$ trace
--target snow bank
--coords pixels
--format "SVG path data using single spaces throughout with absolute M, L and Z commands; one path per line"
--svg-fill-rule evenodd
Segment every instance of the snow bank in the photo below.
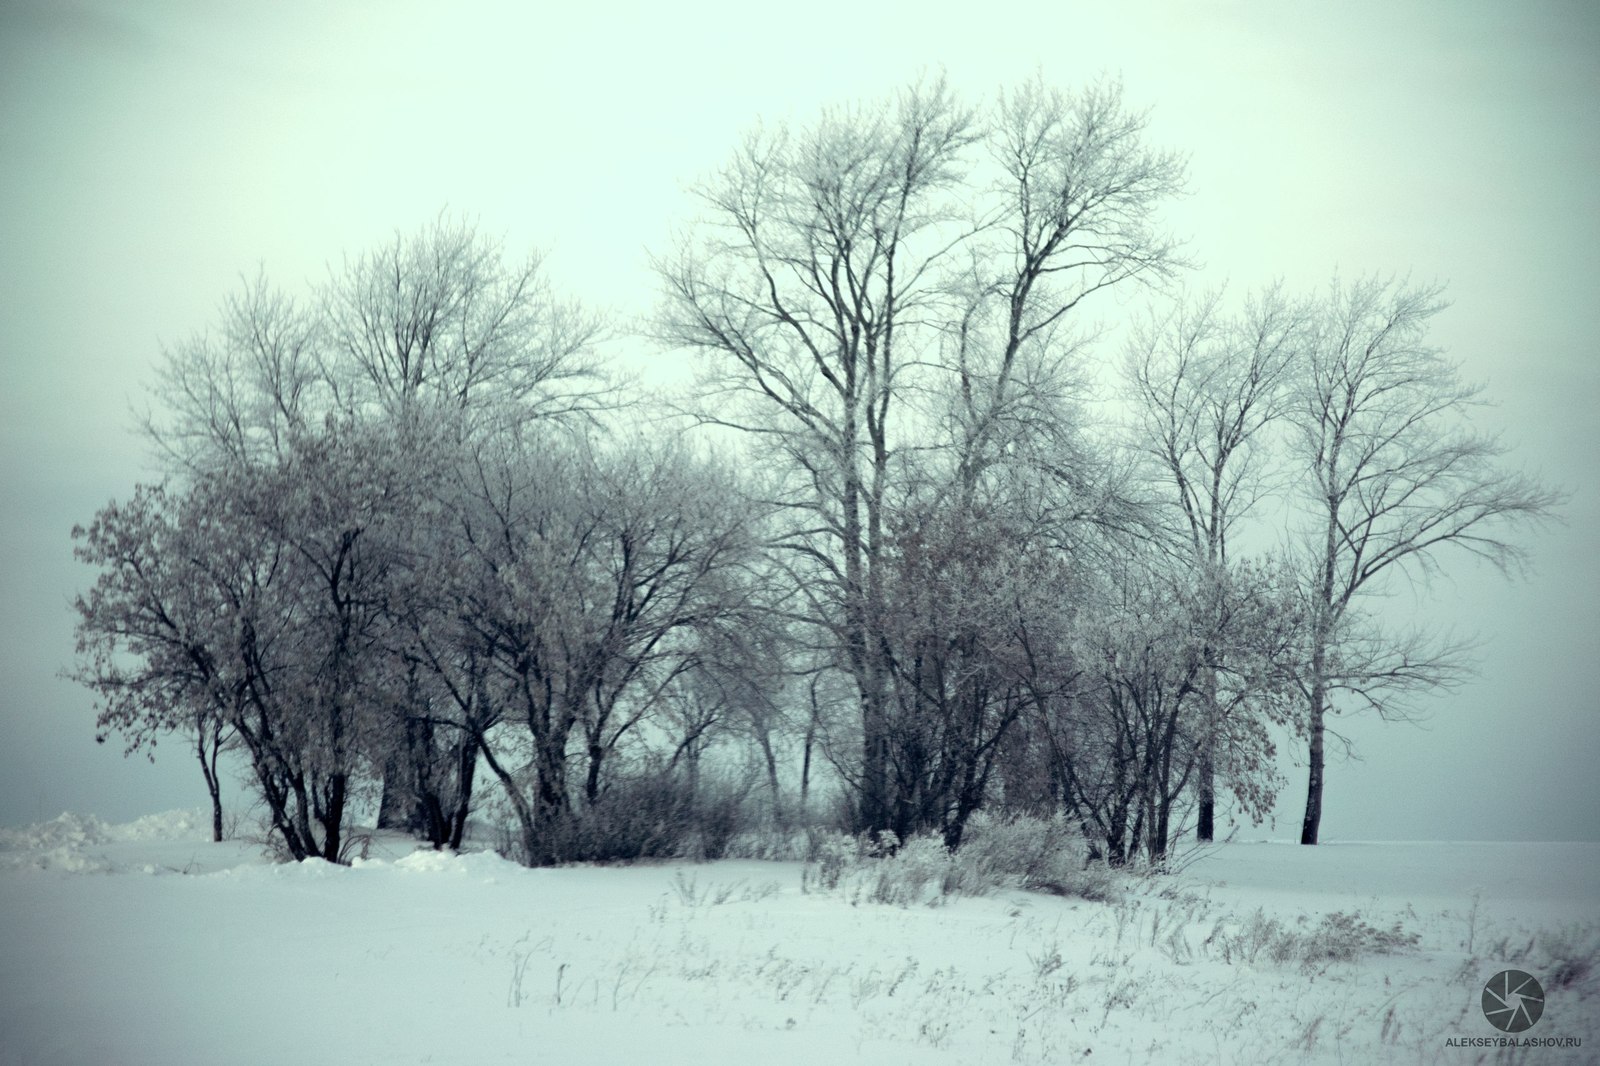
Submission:
M 93 815 L 82 816 L 65 811 L 55 819 L 20 828 L 0 829 L 0 848 L 9 851 L 44 851 L 64 847 L 80 847 L 104 843 L 110 839 L 105 824 Z
M 153 840 L 168 841 L 210 841 L 212 832 L 210 812 L 200 809 L 188 809 L 147 815 L 127 824 L 103 827 L 108 839 L 120 842 Z
M 106 857 L 89 854 L 86 849 L 104 845 L 110 838 L 106 825 L 92 815 L 82 816 L 67 812 L 54 819 L 23 828 L 0 829 L 0 868 L 19 869 L 31 868 L 76 873 L 95 873 L 109 871 L 113 866 Z
M 25 827 L 0 829 L 0 869 L 30 869 L 72 873 L 103 873 L 126 868 L 158 867 L 135 854 L 124 857 L 125 852 L 141 852 L 141 845 L 173 844 L 190 845 L 211 840 L 209 812 L 197 810 L 175 810 L 144 816 L 129 823 L 110 825 L 93 816 L 65 812 L 56 818 Z

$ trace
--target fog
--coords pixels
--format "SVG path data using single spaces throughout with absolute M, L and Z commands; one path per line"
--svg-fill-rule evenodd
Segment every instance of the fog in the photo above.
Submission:
M 1432 334 L 1497 401 L 1478 417 L 1514 445 L 1513 462 L 1572 492 L 1563 526 L 1528 537 L 1533 573 L 1516 582 L 1459 558 L 1430 587 L 1398 589 L 1392 611 L 1480 638 L 1477 682 L 1423 705 L 1424 726 L 1334 719 L 1363 761 L 1331 760 L 1323 839 L 1600 839 L 1600 703 L 1584 681 L 1600 644 L 1599 496 L 1596 491 L 1600 244 L 1600 19 L 1586 3 L 1395 5 L 1372 3 L 1276 10 L 1238 4 L 922 5 L 913 19 L 859 4 L 612 6 L 544 14 L 521 4 L 70 4 L 3 0 L 0 24 L 0 496 L 0 823 L 28 822 L 69 808 L 115 819 L 205 800 L 198 772 L 180 743 L 161 746 L 154 764 L 94 744 L 91 694 L 57 675 L 73 658 L 71 599 L 93 576 L 71 559 L 70 528 L 154 473 L 132 423 L 162 346 L 213 323 L 219 299 L 259 269 L 290 289 L 320 278 L 329 264 L 451 209 L 504 236 L 510 249 L 543 248 L 558 285 L 627 319 L 649 314 L 655 291 L 647 260 L 695 210 L 685 187 L 721 164 L 755 121 L 808 120 L 822 105 L 885 93 L 931 70 L 976 97 L 1033 74 L 1070 88 L 1106 72 L 1121 77 L 1128 101 L 1151 110 L 1149 140 L 1190 153 L 1190 195 L 1167 214 L 1202 264 L 1192 282 L 1246 288 L 1278 278 L 1297 291 L 1373 271 L 1448 282 L 1451 302 Z M 1277 825 L 1246 834 L 1289 836 L 1298 825 L 1305 775 L 1289 758 Z M 641 368 L 678 358 L 629 340 L 616 353 Z M 1123 292 L 1094 311 L 1114 321 L 1146 298 Z

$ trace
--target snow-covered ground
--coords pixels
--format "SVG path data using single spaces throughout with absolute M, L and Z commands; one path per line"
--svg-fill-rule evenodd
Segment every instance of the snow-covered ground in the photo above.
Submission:
M 741 1064 L 1600 1062 L 1600 974 L 1558 980 L 1558 970 L 1600 955 L 1600 844 L 1231 844 L 1194 857 L 1180 874 L 1131 881 L 1112 903 L 1015 892 L 902 907 L 867 902 L 857 890 L 804 891 L 801 863 L 733 862 L 526 870 L 488 854 L 440 855 L 385 837 L 356 866 L 270 864 L 257 844 L 209 844 L 206 818 L 179 812 L 116 827 L 68 815 L 29 829 L 0 832 L 0 1063 L 737 1063 Z M 1546 980 L 1545 1014 L 1523 1037 L 1582 1046 L 1459 1044 L 1460 1039 L 1500 1038 L 1479 1007 L 1484 982 L 1511 966 Z

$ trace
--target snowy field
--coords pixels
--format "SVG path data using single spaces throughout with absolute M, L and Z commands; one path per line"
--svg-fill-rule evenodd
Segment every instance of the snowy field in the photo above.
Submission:
M 1195 857 L 1179 874 L 1130 880 L 1108 903 L 1016 892 L 897 906 L 870 902 L 859 877 L 822 892 L 800 863 L 733 862 L 525 870 L 490 854 L 440 855 L 385 838 L 356 866 L 270 864 L 256 844 L 207 842 L 207 821 L 197 813 L 153 816 L 121 827 L 70 816 L 0 836 L 0 1062 L 36 1064 L 319 1063 L 863 1063 L 1428 1063 L 1600 1061 L 1600 974 L 1581 972 L 1600 950 L 1600 844 L 1231 844 Z M 1508 966 L 1528 970 L 1546 983 L 1545 1014 L 1516 1047 L 1457 1043 L 1500 1036 L 1479 1007 L 1484 981 Z

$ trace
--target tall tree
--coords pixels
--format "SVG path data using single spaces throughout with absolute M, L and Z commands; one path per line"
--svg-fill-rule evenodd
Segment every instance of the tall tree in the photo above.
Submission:
M 1230 533 L 1257 503 L 1264 488 L 1268 429 L 1284 412 L 1284 385 L 1300 345 L 1306 313 L 1274 288 L 1248 298 L 1241 313 L 1231 317 L 1223 311 L 1221 290 L 1179 302 L 1164 319 L 1144 322 L 1129 344 L 1125 375 L 1135 406 L 1138 443 L 1161 472 L 1164 493 L 1178 515 L 1178 538 L 1192 564 L 1204 575 L 1218 575 L 1228 562 Z M 1200 760 L 1194 776 L 1198 802 L 1197 835 L 1201 841 L 1213 840 L 1216 801 L 1214 739 L 1228 733 L 1220 719 L 1209 736 L 1200 736 Z M 1200 698 L 1214 720 L 1220 710 L 1215 673 L 1208 669 L 1200 679 Z
M 929 445 L 930 408 L 913 397 L 959 393 L 964 433 L 959 485 L 972 496 L 978 475 L 1015 439 L 1008 429 L 1036 417 L 1032 401 L 1060 383 L 1066 315 L 1093 292 L 1173 265 L 1173 244 L 1151 224 L 1151 212 L 1182 180 L 1182 162 L 1142 147 L 1143 119 L 1123 109 L 1116 86 L 1100 86 L 1074 98 L 1029 85 L 981 116 L 937 84 L 909 89 L 892 102 L 830 113 L 809 130 L 756 134 L 703 194 L 710 215 L 676 257 L 659 263 L 668 293 L 663 332 L 670 341 L 714 355 L 697 418 L 748 433 L 787 482 L 781 499 L 795 520 L 779 543 L 799 584 L 812 592 L 811 622 L 830 638 L 859 698 L 860 772 L 848 775 L 857 792 L 859 824 L 873 831 L 891 826 L 895 801 L 890 770 L 890 667 L 884 594 L 889 502 L 914 450 Z
M 1295 456 L 1311 517 L 1303 545 L 1309 606 L 1306 688 L 1309 779 L 1301 842 L 1318 843 L 1324 787 L 1326 718 L 1339 691 L 1355 693 L 1379 714 L 1399 714 L 1409 693 L 1450 682 L 1462 669 L 1448 647 L 1423 639 L 1386 637 L 1359 608 L 1362 596 L 1380 591 L 1397 572 L 1426 579 L 1451 551 L 1478 557 L 1506 571 L 1523 563 L 1526 551 L 1509 537 L 1516 530 L 1552 517 L 1562 495 L 1500 462 L 1508 450 L 1498 437 L 1476 430 L 1466 416 L 1483 401 L 1481 387 L 1462 382 L 1458 365 L 1427 340 L 1428 325 L 1444 307 L 1441 288 L 1372 277 L 1332 287 L 1320 310 L 1303 369 L 1294 386 Z
M 833 633 L 858 695 L 862 730 L 859 819 L 866 828 L 888 826 L 887 669 L 881 639 L 885 499 L 898 437 L 900 386 L 925 349 L 921 325 L 936 296 L 937 268 L 952 247 L 952 191 L 963 176 L 962 150 L 976 138 L 972 115 L 940 85 L 909 90 L 890 105 L 829 113 L 809 131 L 756 133 L 702 196 L 711 213 L 704 244 L 660 265 L 667 286 L 666 335 L 671 341 L 718 355 L 698 417 L 753 433 L 794 472 L 785 503 L 799 518 L 784 542 L 794 555 L 796 573 L 824 586 L 818 623 Z

